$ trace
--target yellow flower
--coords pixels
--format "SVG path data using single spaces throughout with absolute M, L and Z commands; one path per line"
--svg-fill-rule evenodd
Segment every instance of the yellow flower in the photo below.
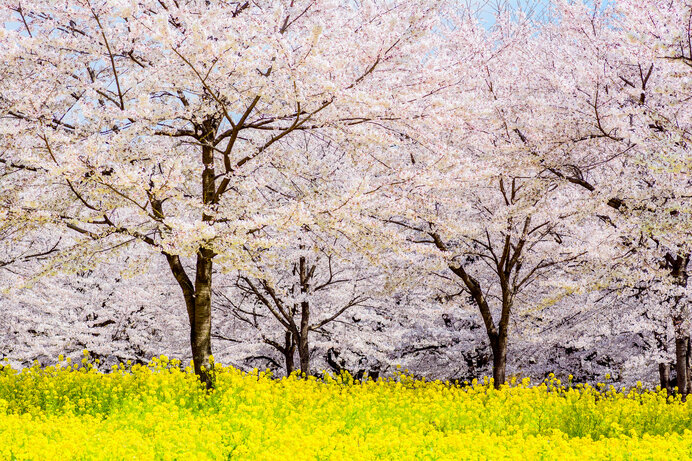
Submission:
M 20 373 L 5 373 L 0 378 L 0 459 L 53 459 L 58 451 L 64 459 L 131 459 L 282 459 L 290 449 L 300 453 L 300 459 L 363 459 L 366 452 L 368 459 L 548 459 L 672 459 L 676 454 L 692 452 L 692 431 L 682 430 L 692 418 L 692 406 L 667 397 L 665 390 L 647 390 L 638 381 L 636 389 L 618 391 L 610 385 L 607 394 L 589 385 L 563 386 L 557 378 L 532 386 L 528 377 L 519 381 L 514 377 L 497 392 L 489 380 L 474 380 L 472 388 L 447 381 L 419 380 L 401 373 L 378 380 L 360 382 L 344 377 L 324 379 L 297 377 L 274 379 L 269 371 L 254 370 L 248 373 L 216 363 L 217 387 L 212 393 L 200 385 L 191 368 L 184 372 L 174 367 L 161 374 L 162 355 L 147 366 L 113 367 L 115 373 L 80 372 L 84 367 L 35 367 Z

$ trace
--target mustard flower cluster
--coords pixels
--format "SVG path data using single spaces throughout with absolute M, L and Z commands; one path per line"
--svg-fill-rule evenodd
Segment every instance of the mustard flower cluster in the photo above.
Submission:
M 243 372 L 231 367 L 215 366 L 216 389 L 205 391 L 189 367 L 161 355 L 146 366 L 121 364 L 108 373 L 97 372 L 86 352 L 80 363 L 62 360 L 56 366 L 28 368 L 18 372 L 6 365 L 0 373 L 0 459 L 31 460 L 69 459 L 208 460 L 335 460 L 356 459 L 360 460 L 563 459 L 684 459 L 692 457 L 691 406 L 659 390 L 636 388 L 616 390 L 611 384 L 577 385 L 552 377 L 537 385 L 515 379 L 496 391 L 488 380 L 463 384 L 415 379 L 402 372 L 378 381 L 355 381 L 349 375 L 274 379 L 269 372 Z

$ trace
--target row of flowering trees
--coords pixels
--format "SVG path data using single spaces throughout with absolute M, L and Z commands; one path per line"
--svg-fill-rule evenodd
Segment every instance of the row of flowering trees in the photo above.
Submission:
M 593 292 L 632 297 L 647 308 L 641 319 L 660 343 L 660 381 L 669 387 L 668 345 L 674 349 L 678 387 L 688 393 L 690 364 L 688 267 L 692 243 L 690 223 L 691 179 L 689 84 L 691 75 L 690 6 L 680 1 L 622 1 L 607 5 L 552 1 L 539 19 L 519 11 L 499 10 L 492 25 L 484 27 L 466 7 L 447 0 L 363 2 L 277 0 L 266 2 L 179 0 L 3 0 L 0 34 L 0 188 L 3 267 L 23 267 L 2 283 L 26 293 L 39 281 L 59 272 L 78 273 L 126 259 L 129 272 L 141 271 L 153 257 L 163 260 L 186 308 L 194 370 L 211 387 L 212 311 L 225 312 L 249 326 L 283 357 L 286 370 L 310 371 L 310 339 L 354 311 L 380 313 L 393 292 L 419 293 L 475 309 L 480 317 L 492 352 L 495 385 L 505 382 L 508 345 L 520 322 L 541 322 L 537 313 L 556 305 L 566 313 L 577 308 L 568 295 Z

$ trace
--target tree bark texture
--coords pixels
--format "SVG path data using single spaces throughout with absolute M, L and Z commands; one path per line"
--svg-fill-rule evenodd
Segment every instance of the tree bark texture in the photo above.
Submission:
M 675 305 L 681 312 L 674 317 L 673 322 L 676 332 L 675 348 L 676 358 L 676 368 L 678 392 L 682 395 L 684 401 L 692 388 L 692 378 L 690 375 L 690 334 L 681 327 L 686 310 L 684 306 L 678 304 L 686 302 L 680 295 L 673 298 Z M 690 254 L 674 256 L 670 254 L 666 254 L 665 259 L 675 283 L 680 286 L 686 286 L 688 281 L 688 275 L 687 268 L 690 258 Z
M 670 396 L 671 391 L 670 372 L 670 365 L 667 363 L 659 363 L 659 380 L 661 389 L 665 389 Z
M 285 341 L 284 354 L 286 371 L 286 375 L 289 376 L 293 373 L 295 367 L 294 360 L 294 356 L 296 345 L 291 332 L 287 331 L 285 334 Z
M 688 383 L 689 380 L 688 375 L 688 366 L 687 368 L 688 358 L 689 336 L 684 337 L 678 337 L 675 342 L 676 348 L 676 371 L 678 392 L 685 398 L 689 392 Z
M 201 249 L 198 254 L 195 285 L 195 301 L 193 321 L 191 325 L 191 346 L 195 373 L 197 374 L 203 384 L 209 389 L 213 387 L 212 376 L 212 366 L 210 359 L 212 354 L 211 347 L 211 298 L 212 276 L 212 259 L 213 255 L 209 250 Z
M 493 355 L 493 372 L 494 388 L 499 389 L 501 385 L 506 382 L 506 367 L 507 345 L 507 338 L 505 334 L 504 337 L 497 336 L 493 339 L 491 339 L 491 347 Z
M 310 374 L 310 354 L 308 337 L 310 329 L 310 308 L 309 301 L 303 299 L 300 304 L 300 310 L 301 314 L 300 323 L 300 328 L 298 332 L 298 348 L 301 371 L 306 376 Z M 310 282 L 314 268 L 309 270 L 305 256 L 299 257 L 299 279 L 301 295 L 305 296 L 309 293 Z
M 182 290 L 186 305 L 190 329 L 190 343 L 194 370 L 203 385 L 208 389 L 213 388 L 213 365 L 210 359 L 212 354 L 211 343 L 211 320 L 212 278 L 214 251 L 203 244 L 197 249 L 194 284 L 187 274 L 179 256 L 164 252 L 171 271 Z M 205 206 L 213 206 L 215 198 L 214 148 L 205 142 L 202 146 L 202 162 L 204 166 L 202 173 L 202 201 Z M 203 123 L 202 129 L 206 133 L 211 133 L 215 131 L 218 125 L 217 121 L 210 119 Z M 152 204 L 155 214 L 161 218 L 165 217 L 161 201 L 152 200 Z M 205 212 L 202 216 L 202 221 L 206 223 L 212 221 L 213 217 Z

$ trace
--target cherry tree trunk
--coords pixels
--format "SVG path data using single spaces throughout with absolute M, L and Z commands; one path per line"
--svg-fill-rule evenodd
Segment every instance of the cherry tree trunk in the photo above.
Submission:
M 194 283 L 189 279 L 178 255 L 164 253 L 168 262 L 172 273 L 182 290 L 184 296 L 190 328 L 190 343 L 195 373 L 209 390 L 213 385 L 210 372 L 211 340 L 211 320 L 212 254 L 207 250 L 202 249 L 198 254 L 196 278 Z
M 211 353 L 211 297 L 212 275 L 212 260 L 213 254 L 208 249 L 200 249 L 198 254 L 195 285 L 194 313 L 191 317 L 190 333 L 192 354 L 195 372 L 207 389 L 213 388 L 212 374 Z
M 507 339 L 506 335 L 498 335 L 490 339 L 493 356 L 493 372 L 494 388 L 499 389 L 501 385 L 505 383 L 506 379 L 506 367 L 507 345 Z
M 191 345 L 195 372 L 207 390 L 213 387 L 211 356 L 211 318 L 212 272 L 214 252 L 209 248 L 202 246 L 197 251 L 196 269 L 194 291 L 194 312 L 191 316 Z M 210 206 L 214 203 L 216 191 L 214 165 L 214 155 L 213 146 L 203 142 L 202 151 L 202 162 L 204 166 L 202 173 L 202 197 L 204 205 Z M 206 133 L 214 133 L 219 124 L 212 118 L 207 118 L 202 125 Z M 205 211 L 202 216 L 202 221 L 206 223 L 213 219 Z
M 661 389 L 665 389 L 669 396 L 672 392 L 672 386 L 670 374 L 671 368 L 671 363 L 667 362 L 660 362 L 658 365 L 659 377 L 659 381 Z M 654 332 L 654 337 L 659 351 L 666 353 L 668 352 L 668 339 L 665 334 Z
M 676 368 L 678 392 L 685 398 L 689 393 L 689 383 L 690 379 L 689 372 L 689 351 L 690 335 L 679 337 L 677 337 L 675 342 L 676 350 Z
M 670 365 L 667 363 L 659 363 L 659 377 L 660 385 L 661 389 L 666 389 L 669 395 L 671 393 L 670 374 Z
M 285 337 L 285 347 L 283 351 L 285 360 L 286 374 L 288 377 L 294 370 L 295 366 L 294 361 L 295 343 L 292 336 L 291 332 L 286 332 Z
M 301 372 L 306 376 L 310 374 L 310 367 L 308 335 L 310 328 L 310 306 L 309 301 L 304 299 L 300 304 L 301 308 L 300 329 L 298 332 L 298 346 L 301 369 Z M 312 276 L 310 271 L 307 266 L 305 257 L 301 256 L 299 259 L 299 277 L 301 293 L 306 296 L 309 291 L 310 280 Z
M 686 355 L 686 372 L 687 370 L 686 377 L 686 388 L 688 395 L 692 390 L 692 370 L 691 365 L 692 367 L 691 359 L 692 361 L 691 353 L 691 349 L 692 343 L 689 333 L 686 337 L 687 348 Z
M 690 336 L 689 332 L 682 328 L 683 321 L 683 317 L 675 317 L 673 321 L 676 331 L 676 366 L 678 391 L 682 396 L 684 401 L 689 393 L 692 386 L 692 382 L 690 374 Z M 667 253 L 666 258 L 669 265 L 675 284 L 683 287 L 687 286 L 688 277 L 687 266 L 690 260 L 690 253 L 683 255 L 679 255 L 673 256 Z M 678 296 L 674 298 L 676 307 L 682 301 L 682 297 Z
M 291 373 L 293 373 L 295 367 L 293 354 L 292 351 L 288 352 L 288 351 L 284 353 L 286 377 L 287 376 L 291 375 Z
M 300 335 L 298 343 L 298 350 L 300 362 L 300 366 L 301 372 L 307 376 L 310 372 L 310 364 L 309 349 L 308 336 L 307 331 Z

